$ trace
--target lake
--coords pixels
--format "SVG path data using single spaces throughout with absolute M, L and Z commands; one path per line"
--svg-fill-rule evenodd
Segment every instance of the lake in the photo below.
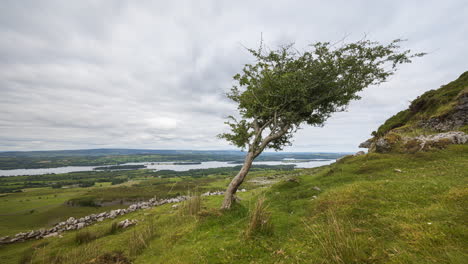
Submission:
M 217 161 L 209 161 L 207 162 L 201 162 L 201 164 L 175 164 L 172 162 L 148 162 L 130 163 L 120 164 L 123 165 L 144 165 L 148 167 L 145 169 L 163 170 L 186 171 L 192 169 L 204 169 L 224 167 L 232 167 L 241 165 L 243 164 L 235 164 L 227 162 Z M 40 175 L 55 173 L 56 174 L 85 171 L 94 171 L 94 168 L 103 166 L 68 166 L 64 167 L 31 169 L 22 169 L 0 170 L 0 176 Z M 334 159 L 330 160 L 320 159 L 310 160 L 286 159 L 282 161 L 262 161 L 254 162 L 254 165 L 286 165 L 293 164 L 297 166 L 294 168 L 312 168 L 330 164 L 336 161 Z

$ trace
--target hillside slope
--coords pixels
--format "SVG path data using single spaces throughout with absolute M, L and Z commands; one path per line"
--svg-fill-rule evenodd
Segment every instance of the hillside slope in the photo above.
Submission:
M 53 263 L 147 263 L 382 263 L 466 263 L 467 258 L 468 229 L 466 225 L 468 200 L 467 162 L 468 150 L 467 145 L 451 145 L 447 149 L 413 154 L 383 154 L 375 153 L 354 157 L 347 157 L 330 166 L 283 173 L 286 179 L 269 188 L 263 188 L 241 194 L 242 201 L 231 211 L 223 212 L 218 210 L 222 197 L 204 197 L 201 202 L 202 209 L 193 216 L 181 213 L 183 208 L 173 208 L 169 205 L 136 212 L 113 220 L 107 220 L 79 231 L 63 233 L 63 238 L 52 238 L 3 246 L 0 250 L 1 263 Z M 112 231 L 112 223 L 126 219 L 137 219 L 139 225 L 122 230 Z M 260 220 L 266 222 L 247 237 L 252 212 L 260 213 Z M 254 210 L 254 203 L 260 197 L 265 197 L 266 210 Z M 80 236 L 90 237 L 85 243 L 78 240 Z
M 438 89 L 428 91 L 411 102 L 409 109 L 400 112 L 386 121 L 384 124 L 379 127 L 376 133 L 378 135 L 383 135 L 392 130 L 402 133 L 409 132 L 413 129 L 423 129 L 434 132 L 443 132 L 453 130 L 467 130 L 468 118 L 468 71 L 461 75 L 458 79 Z
M 452 144 L 465 144 L 468 140 L 468 101 L 468 72 L 465 72 L 456 80 L 436 90 L 430 90 L 412 101 L 408 109 L 401 111 L 384 122 L 376 131 L 372 132 L 373 137 L 360 145 L 360 147 L 369 148 L 369 152 L 414 152 L 436 148 L 443 148 L 447 145 Z

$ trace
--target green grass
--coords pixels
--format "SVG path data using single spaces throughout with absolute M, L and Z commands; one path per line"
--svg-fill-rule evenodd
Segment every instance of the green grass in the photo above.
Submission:
M 468 203 L 468 145 L 453 145 L 444 150 L 413 154 L 370 154 L 357 157 L 348 157 L 333 165 L 319 168 L 280 172 L 283 179 L 294 178 L 294 180 L 283 180 L 269 188 L 258 188 L 239 194 L 242 201 L 229 211 L 218 210 L 223 197 L 203 197 L 198 217 L 182 214 L 168 205 L 140 211 L 82 229 L 96 235 L 95 239 L 79 246 L 74 240 L 77 232 L 65 232 L 63 238 L 51 238 L 5 246 L 0 249 L 0 263 L 18 263 L 24 252 L 34 252 L 33 263 L 52 263 L 52 256 L 61 256 L 62 263 L 83 263 L 103 255 L 117 252 L 135 263 L 445 263 L 466 263 L 468 259 L 468 228 L 466 224 Z M 264 210 L 270 222 L 269 232 L 256 232 L 247 239 L 245 232 L 251 219 L 251 211 L 259 197 L 266 197 Z M 108 231 L 113 223 L 126 218 L 139 220 L 138 225 L 113 233 Z M 142 236 L 136 249 L 127 245 Z M 249 177 L 266 176 L 260 173 Z M 34 244 L 40 243 L 47 243 L 41 247 Z M 213 186 L 213 181 L 205 183 Z M 276 173 L 268 172 L 271 177 Z

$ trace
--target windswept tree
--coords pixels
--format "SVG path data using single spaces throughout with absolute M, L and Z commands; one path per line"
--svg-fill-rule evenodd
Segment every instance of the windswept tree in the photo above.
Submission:
M 357 93 L 367 87 L 385 82 L 389 77 L 395 73 L 399 64 L 410 63 L 413 57 L 423 56 L 423 53 L 413 53 L 409 50 L 401 50 L 400 44 L 402 40 L 398 39 L 386 45 L 367 40 L 363 40 L 352 43 L 343 43 L 338 47 L 327 42 L 320 42 L 310 45 L 307 51 L 298 51 L 291 45 L 281 47 L 275 50 L 266 50 L 262 42 L 258 50 L 252 49 L 247 49 L 256 59 L 255 63 L 245 65 L 241 73 L 233 77 L 236 83 L 226 96 L 238 104 L 239 118 L 231 116 L 226 123 L 230 126 L 231 132 L 218 135 L 238 147 L 248 150 L 242 168 L 229 184 L 225 193 L 222 209 L 230 208 L 234 200 L 234 195 L 248 173 L 254 159 L 266 149 L 282 150 L 286 146 L 290 145 L 293 134 L 303 125 L 323 126 L 325 121 L 334 113 L 345 110 L 350 101 L 360 99 Z

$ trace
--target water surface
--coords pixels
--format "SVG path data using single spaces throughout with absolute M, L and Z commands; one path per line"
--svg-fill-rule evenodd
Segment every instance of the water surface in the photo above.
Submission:
M 120 165 L 143 165 L 147 166 L 147 169 L 159 170 L 163 170 L 186 171 L 192 169 L 204 169 L 224 167 L 232 167 L 242 165 L 223 161 L 209 161 L 207 162 L 201 162 L 201 164 L 178 164 L 176 165 L 172 162 L 149 162 L 127 163 Z M 73 172 L 88 171 L 93 171 L 94 168 L 99 167 L 103 167 L 103 165 L 99 166 L 71 166 L 52 168 L 26 169 L 0 170 L 0 176 L 9 176 L 32 175 L 57 174 Z M 336 160 L 326 160 L 322 159 L 308 160 L 286 159 L 282 161 L 262 161 L 254 162 L 254 165 L 288 165 L 292 164 L 296 165 L 295 168 L 311 168 L 331 164 Z

